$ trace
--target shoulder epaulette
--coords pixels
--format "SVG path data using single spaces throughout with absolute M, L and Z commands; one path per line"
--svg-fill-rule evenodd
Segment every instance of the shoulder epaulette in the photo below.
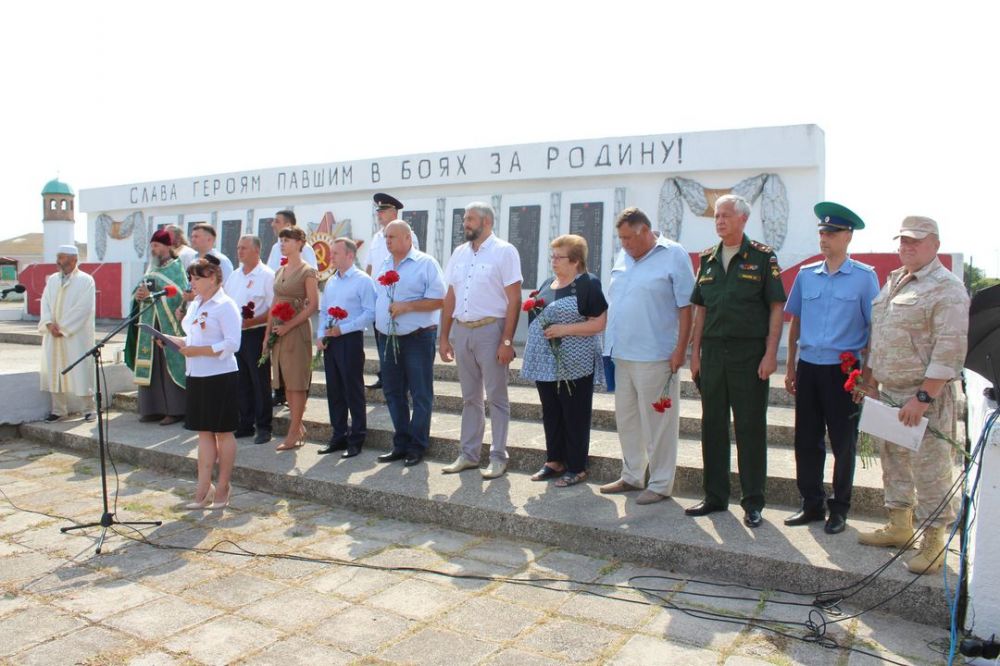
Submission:
M 772 247 L 754 240 L 750 240 L 750 245 L 755 249 L 761 252 L 766 253 L 773 253 L 774 251 Z
M 858 268 L 864 270 L 868 272 L 875 273 L 874 267 L 856 260 L 851 259 L 853 265 Z
M 717 246 L 714 245 L 707 248 L 706 248 L 700 252 L 700 256 L 707 256 L 711 255 L 715 250 Z

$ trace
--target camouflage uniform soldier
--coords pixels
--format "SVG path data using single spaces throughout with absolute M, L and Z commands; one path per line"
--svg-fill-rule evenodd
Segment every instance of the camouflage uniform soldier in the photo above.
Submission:
M 859 535 L 860 544 L 903 547 L 913 535 L 913 515 L 922 524 L 943 500 L 952 487 L 954 462 L 952 444 L 930 433 L 931 427 L 955 439 L 957 382 L 967 351 L 969 298 L 960 279 L 943 267 L 936 255 L 940 246 L 937 222 L 926 217 L 906 217 L 899 233 L 899 255 L 904 266 L 892 272 L 873 304 L 871 347 L 863 377 L 865 393 L 877 397 L 876 386 L 901 407 L 899 417 L 905 425 L 916 425 L 922 416 L 929 419 L 929 429 L 916 452 L 888 442 L 882 442 L 881 455 L 886 506 L 890 515 L 888 524 L 876 531 Z M 906 563 L 908 570 L 918 574 L 938 572 L 942 567 L 945 555 L 944 530 L 956 518 L 953 500 L 927 526 L 918 554 Z

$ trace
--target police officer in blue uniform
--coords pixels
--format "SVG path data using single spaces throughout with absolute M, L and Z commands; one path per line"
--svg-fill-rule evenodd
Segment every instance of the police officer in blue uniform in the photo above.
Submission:
M 851 369 L 858 368 L 869 342 L 872 302 L 879 291 L 878 280 L 873 268 L 849 258 L 847 251 L 855 230 L 865 228 L 862 219 L 848 208 L 834 202 L 820 202 L 813 207 L 818 220 L 819 246 L 824 259 L 800 267 L 784 310 L 793 317 L 788 332 L 788 358 L 785 382 L 786 390 L 795 396 L 795 434 L 796 478 L 802 501 L 801 510 L 784 520 L 785 525 L 796 526 L 826 520 L 824 530 L 831 535 L 844 531 L 849 510 L 855 465 L 859 409 L 843 386 Z M 827 499 L 823 483 L 827 435 L 834 457 L 833 496 Z

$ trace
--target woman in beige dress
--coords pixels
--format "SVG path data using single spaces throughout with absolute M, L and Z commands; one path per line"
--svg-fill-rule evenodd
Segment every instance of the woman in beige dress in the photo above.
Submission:
M 302 422 L 312 374 L 312 334 L 311 318 L 318 310 L 319 300 L 317 271 L 302 260 L 301 252 L 306 242 L 305 232 L 297 227 L 288 227 L 279 232 L 280 251 L 283 257 L 282 265 L 276 273 L 274 287 L 274 304 L 284 302 L 292 304 L 296 314 L 290 321 L 282 322 L 269 315 L 264 347 L 267 353 L 267 341 L 273 331 L 278 338 L 271 350 L 272 385 L 276 388 L 284 384 L 290 415 L 288 434 L 276 448 L 277 452 L 300 448 L 306 430 Z

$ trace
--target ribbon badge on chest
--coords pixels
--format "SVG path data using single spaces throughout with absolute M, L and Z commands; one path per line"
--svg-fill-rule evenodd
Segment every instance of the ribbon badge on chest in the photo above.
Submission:
M 204 312 L 199 315 L 198 320 L 198 324 L 202 330 L 206 330 L 207 313 Z

